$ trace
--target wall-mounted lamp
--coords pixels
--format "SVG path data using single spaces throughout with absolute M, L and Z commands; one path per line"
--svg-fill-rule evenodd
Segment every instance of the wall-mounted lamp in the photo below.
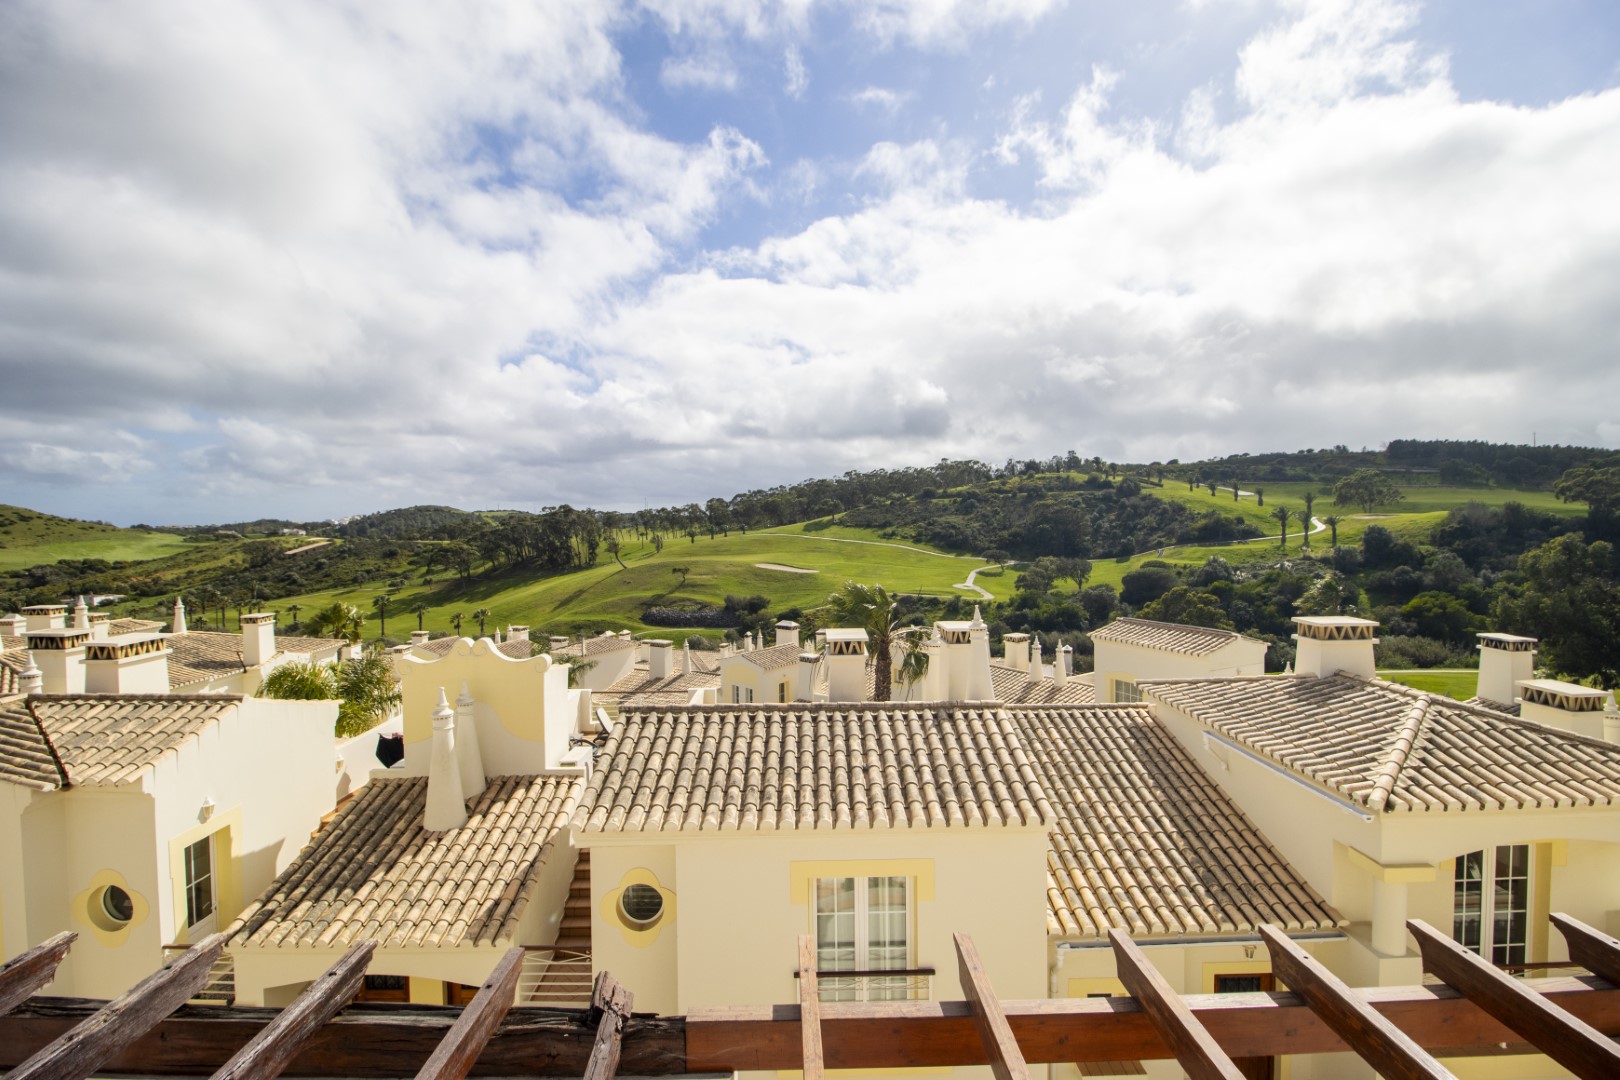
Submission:
M 210 797 L 205 797 L 200 807 L 198 818 L 199 822 L 205 822 L 210 819 L 216 807 L 215 801 Z

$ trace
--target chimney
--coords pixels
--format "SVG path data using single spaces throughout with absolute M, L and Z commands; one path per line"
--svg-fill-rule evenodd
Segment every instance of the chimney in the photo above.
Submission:
M 762 648 L 763 636 L 762 631 L 756 631 L 752 636 L 752 643 L 751 647 L 753 651 L 758 651 Z
M 508 627 L 506 638 L 508 642 L 518 641 L 525 642 L 529 642 L 530 627 L 526 625 L 512 625 Z
M 455 708 L 455 747 L 461 780 L 462 792 L 465 798 L 474 798 L 485 789 L 486 779 L 482 761 L 475 718 L 475 703 L 467 684 L 464 680 Z
M 441 686 L 438 703 L 432 717 L 432 744 L 423 827 L 429 831 L 443 831 L 461 827 L 467 820 L 465 801 L 455 745 L 455 710 L 450 707 L 445 691 Z
M 420 630 L 410 632 L 409 641 L 410 646 L 414 647 L 426 644 L 431 638 L 431 633 L 424 630 Z
M 689 675 L 693 670 L 692 666 L 690 645 L 689 641 L 683 642 L 681 666 L 681 675 Z
M 1041 682 L 1044 678 L 1044 667 L 1040 642 L 1038 638 L 1032 638 L 1030 643 L 1028 675 L 1031 682 Z
M 183 634 L 188 633 L 185 610 L 182 598 L 177 596 L 174 603 L 171 626 L 171 634 Z
M 817 666 L 822 659 L 821 654 L 813 652 L 801 652 L 797 663 L 795 686 L 795 701 L 814 701 L 815 695 Z
M 27 618 L 20 614 L 13 613 L 0 616 L 0 636 L 21 637 L 26 636 L 27 626 Z
M 390 647 L 389 651 L 391 656 L 391 669 L 396 680 L 401 679 L 405 659 L 411 656 L 413 647 L 409 644 L 403 644 Z
M 77 694 L 86 692 L 85 655 L 90 636 L 90 631 L 62 628 L 30 630 L 27 636 L 27 648 L 31 650 L 42 673 L 42 692 L 49 694 Z M 58 606 L 60 612 L 66 609 Z
M 969 625 L 970 644 L 967 656 L 968 669 L 965 675 L 965 700 L 989 700 L 995 697 L 990 672 L 990 658 L 988 629 L 983 620 L 979 605 L 975 605 L 974 616 Z
M 779 646 L 790 645 L 799 646 L 799 624 L 790 620 L 782 620 L 777 623 L 775 628 L 776 632 L 775 645 Z
M 116 639 L 86 641 L 85 650 L 84 673 L 85 691 L 91 693 L 136 694 L 169 694 L 168 650 L 163 635 L 152 633 L 139 635 L 123 635 Z
M 107 612 L 89 612 L 87 619 L 87 625 L 91 632 L 91 641 L 105 641 L 110 639 L 111 635 L 110 627 L 111 617 Z
M 911 700 L 934 701 L 947 700 L 950 675 L 947 651 L 937 623 L 931 635 L 922 645 L 928 663 L 922 680 L 912 688 Z
M 43 693 L 43 674 L 35 662 L 32 652 L 30 650 L 27 654 L 27 666 L 21 673 L 19 679 L 19 689 L 23 695 Z
M 1378 625 L 1377 621 L 1347 616 L 1304 616 L 1293 618 L 1299 630 L 1293 636 L 1297 643 L 1295 669 L 1298 674 L 1325 678 L 1341 671 L 1362 679 L 1371 679 L 1375 676 L 1374 648 L 1378 641 L 1374 634 Z
M 242 614 L 240 620 L 242 631 L 242 652 L 244 665 L 248 667 L 258 667 L 268 662 L 276 652 L 275 615 L 271 613 Z
M 549 637 L 549 651 L 553 657 L 557 657 L 562 649 L 566 648 L 569 644 L 569 639 L 565 636 L 553 635 Z
M 649 652 L 649 674 L 652 679 L 659 680 L 667 679 L 672 675 L 673 645 L 672 641 L 664 639 L 650 639 L 646 641 Z
M 858 628 L 830 628 L 826 632 L 828 666 L 828 700 L 834 702 L 858 702 L 867 700 L 865 671 L 867 663 L 869 638 L 866 630 Z
M 1029 662 L 1029 651 L 1028 644 L 1031 638 L 1028 634 L 1019 632 L 1003 634 L 1004 661 L 1005 665 L 1018 670 L 1028 670 Z
M 1054 667 L 1054 679 L 1058 686 L 1066 685 L 1072 673 L 1072 655 L 1073 651 L 1071 646 L 1065 644 L 1059 646 Z
M 1600 740 L 1606 738 L 1605 715 L 1609 692 L 1557 680 L 1545 679 L 1529 679 L 1517 684 L 1520 718 Z
M 80 594 L 77 598 L 73 611 L 73 629 L 89 629 L 89 609 L 84 597 Z
M 1537 639 L 1497 633 L 1478 633 L 1480 658 L 1476 693 L 1479 698 L 1510 708 L 1516 700 L 1518 684 L 1534 678 L 1534 662 Z
M 26 630 L 30 632 L 45 630 L 59 630 L 66 629 L 66 606 L 58 604 L 45 604 L 26 607 L 22 609 L 27 621 Z

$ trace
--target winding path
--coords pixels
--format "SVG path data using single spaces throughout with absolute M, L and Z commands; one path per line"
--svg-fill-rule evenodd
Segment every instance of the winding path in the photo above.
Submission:
M 828 542 L 835 542 L 891 548 L 947 559 L 965 559 L 969 556 L 957 556 L 895 543 L 859 540 L 847 538 L 811 536 L 800 533 L 774 533 L 770 535 Z M 978 567 L 970 572 L 965 582 L 953 585 L 954 588 L 977 593 L 983 600 L 995 600 L 994 594 L 976 584 L 976 575 L 983 571 L 996 569 L 1002 564 L 991 564 Z

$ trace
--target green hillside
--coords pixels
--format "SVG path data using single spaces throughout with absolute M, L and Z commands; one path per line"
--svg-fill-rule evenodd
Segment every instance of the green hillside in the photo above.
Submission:
M 121 528 L 104 523 L 62 518 L 19 507 L 0 504 L 0 571 L 50 564 L 70 559 L 93 559 L 111 561 L 148 560 L 183 550 L 185 543 L 183 538 L 173 533 Z

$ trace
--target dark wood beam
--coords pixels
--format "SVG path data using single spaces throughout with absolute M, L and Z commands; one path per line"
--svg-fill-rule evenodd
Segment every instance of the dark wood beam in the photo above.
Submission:
M 364 975 L 376 947 L 375 941 L 365 941 L 353 947 L 335 964 L 320 976 L 295 1000 L 215 1074 L 212 1080 L 267 1080 L 279 1076 L 296 1055 L 304 1043 L 332 1017 L 353 1000 L 363 984 Z
M 814 938 L 808 934 L 800 936 L 798 946 L 798 988 L 802 1051 L 803 1080 L 821 1080 L 824 1075 L 824 1062 L 820 1023 L 820 1003 L 817 976 L 817 953 Z
M 1620 940 L 1562 913 L 1553 913 L 1548 917 L 1566 939 L 1571 959 L 1612 984 L 1620 987 Z
M 460 1080 L 469 1073 L 513 1005 L 525 951 L 518 947 L 509 950 L 501 959 L 470 1002 L 466 1006 L 427 1061 L 416 1074 L 417 1080 Z
M 1274 974 L 1303 999 L 1315 1013 L 1381 1076 L 1393 1080 L 1455 1080 L 1455 1076 L 1299 945 L 1274 926 L 1263 925 L 1258 928 L 1269 950 Z
M 1603 1033 L 1529 990 L 1524 984 L 1421 920 L 1409 920 L 1407 926 L 1419 944 L 1424 968 L 1467 996 L 1471 1001 L 1580 1078 L 1620 1078 L 1620 1047 Z
M 0 966 L 0 1015 L 6 1014 L 52 981 L 58 968 L 78 936 L 73 932 L 63 932 L 32 948 Z
M 1113 928 L 1109 934 L 1115 957 L 1118 977 L 1192 1080 L 1244 1080 L 1244 1074 L 1218 1044 L 1185 1003 L 1126 933 Z
M 960 980 L 993 1075 L 999 1080 L 1029 1080 L 1028 1067 L 971 938 L 957 931 L 953 936 L 958 957 Z
M 81 1080 L 95 1072 L 175 1010 L 203 986 L 226 941 L 224 934 L 215 934 L 192 946 L 171 964 L 136 984 L 127 992 L 8 1072 L 8 1080 Z
M 633 994 L 614 979 L 610 973 L 604 971 L 598 974 L 593 989 L 591 1015 L 598 1016 L 595 1039 L 590 1058 L 584 1073 L 584 1080 L 614 1080 L 620 1061 L 623 1028 L 633 1009 Z

